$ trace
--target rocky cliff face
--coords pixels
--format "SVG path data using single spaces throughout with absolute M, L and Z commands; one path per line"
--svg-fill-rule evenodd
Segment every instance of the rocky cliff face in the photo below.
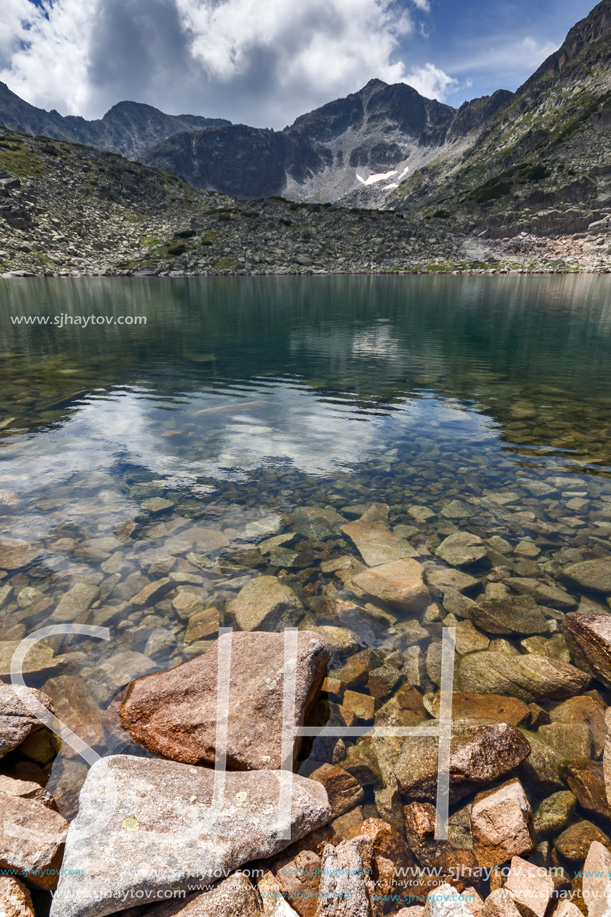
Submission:
M 515 236 L 522 232 L 539 234 L 584 232 L 593 223 L 607 224 L 611 209 L 611 0 L 605 0 L 571 30 L 564 43 L 493 117 L 486 121 L 470 146 L 459 155 L 436 159 L 400 186 L 388 201 L 388 206 L 453 220 L 468 231 L 487 232 L 492 236 Z
M 0 83 L 0 123 L 10 130 L 83 144 L 105 151 L 118 153 L 132 159 L 139 159 L 148 149 L 176 133 L 201 129 L 231 123 L 222 119 L 213 119 L 188 115 L 173 116 L 167 115 L 151 106 L 133 102 L 121 102 L 109 110 L 102 119 L 91 121 L 72 116 L 64 117 L 54 110 L 49 112 L 36 108 L 18 97 L 4 83 Z

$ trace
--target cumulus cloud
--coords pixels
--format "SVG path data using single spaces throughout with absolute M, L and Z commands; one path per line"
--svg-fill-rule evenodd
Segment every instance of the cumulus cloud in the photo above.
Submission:
M 4 7 L 2 15 L 4 39 L 0 44 L 3 66 L 0 76 L 13 90 L 34 104 L 44 107 L 62 107 L 65 113 L 78 114 L 86 107 L 89 94 L 87 70 L 90 37 L 95 27 L 98 0 L 60 0 L 46 10 L 26 0 L 1 0 L 7 2 L 11 15 L 6 17 Z
M 452 87 L 452 79 L 431 64 L 410 73 L 398 56 L 401 42 L 414 30 L 413 15 L 429 12 L 429 0 L 309 0 L 305 4 L 281 0 L 39 0 L 36 6 L 31 0 L 4 0 L 0 31 L 0 79 L 33 104 L 87 117 L 100 116 L 110 105 L 124 98 L 144 101 L 175 113 L 188 111 L 281 128 L 303 112 L 362 87 L 372 76 L 391 82 L 404 81 L 423 88 L 427 95 L 443 96 Z
M 423 66 L 415 67 L 407 77 L 405 81 L 414 88 L 422 95 L 428 98 L 444 101 L 452 91 L 458 88 L 458 81 L 450 76 L 432 63 L 428 63 Z

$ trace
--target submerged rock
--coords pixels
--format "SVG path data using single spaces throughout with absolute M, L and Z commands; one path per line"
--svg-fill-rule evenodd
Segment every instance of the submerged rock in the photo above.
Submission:
M 554 847 L 562 857 L 571 862 L 582 863 L 586 857 L 591 846 L 595 842 L 607 848 L 611 847 L 611 842 L 602 830 L 587 820 L 583 820 L 570 826 L 554 839 Z
M 378 600 L 394 608 L 405 611 L 419 611 L 429 603 L 430 596 L 423 579 L 423 567 L 418 561 L 410 558 L 371 568 L 356 575 L 347 585 L 355 588 L 359 594 Z
M 554 698 L 563 699 L 576 695 L 587 689 L 590 679 L 586 673 L 569 664 L 537 654 L 507 656 L 503 653 L 491 651 L 483 651 L 462 658 L 458 675 L 459 690 L 509 695 L 528 703 Z
M 543 800 L 534 814 L 533 826 L 538 839 L 549 835 L 557 835 L 565 829 L 574 814 L 576 806 L 576 799 L 573 793 L 569 791 L 560 791 Z
M 562 578 L 568 581 L 568 583 L 586 590 L 604 594 L 611 595 L 611 557 L 607 557 L 586 561 L 568 566 L 562 572 Z
M 342 526 L 342 532 L 347 535 L 357 548 L 364 562 L 371 567 L 379 566 L 399 560 L 416 556 L 417 552 L 408 541 L 393 533 L 385 522 L 379 521 L 366 521 L 358 520 Z
M 576 644 L 585 656 L 594 673 L 607 687 L 611 687 L 611 615 L 573 612 L 566 615 L 563 624 L 564 631 L 570 646 Z
M 14 750 L 34 732 L 42 729 L 43 725 L 23 703 L 12 685 L 0 685 L 0 757 Z M 29 689 L 33 697 L 47 709 L 51 712 L 55 712 L 51 698 L 41 691 L 34 689 Z
M 274 576 L 258 576 L 243 587 L 236 598 L 227 605 L 227 613 L 234 618 L 241 631 L 252 631 L 256 630 L 273 631 L 297 625 L 303 616 L 303 607 L 296 593 Z
M 167 761 L 126 756 L 113 756 L 101 759 L 90 769 L 80 796 L 79 813 L 69 828 L 62 874 L 51 908 L 51 917 L 102 917 L 117 911 L 117 892 L 136 895 L 140 891 L 188 890 L 195 882 L 206 883 L 228 874 L 251 860 L 272 856 L 330 820 L 331 814 L 324 788 L 320 784 L 293 774 L 270 771 L 225 774 L 223 805 L 213 802 L 215 771 Z M 281 788 L 288 783 L 290 811 L 279 809 Z M 286 817 L 290 823 L 290 839 L 282 837 Z
M 477 626 L 489 634 L 505 635 L 516 634 L 520 635 L 545 633 L 548 629 L 547 620 L 539 607 L 531 597 L 508 596 L 503 598 L 493 599 L 485 599 L 476 603 L 470 614 L 470 620 Z
M 454 802 L 508 774 L 530 755 L 530 744 L 519 730 L 505 723 L 484 724 L 463 722 L 454 724 L 452 730 L 450 764 L 450 800 Z M 427 736 L 418 737 L 407 740 L 395 767 L 399 788 L 404 799 L 434 800 L 436 796 L 438 769 L 438 739 Z
M 447 537 L 435 550 L 435 554 L 447 563 L 454 567 L 467 566 L 483 559 L 487 554 L 486 546 L 480 537 L 467 532 L 457 532 Z
M 321 541 L 340 533 L 340 527 L 347 521 L 331 507 L 305 506 L 296 508 L 294 515 L 294 527 L 296 532 L 313 541 Z
M 218 655 L 221 647 L 231 647 L 227 758 L 227 767 L 237 770 L 253 770 L 279 767 L 281 763 L 283 694 L 285 684 L 284 635 L 257 632 L 224 634 L 207 653 L 168 671 L 155 673 L 132 682 L 120 709 L 122 725 L 134 739 L 156 754 L 184 763 L 214 765 L 216 748 Z M 302 630 L 298 635 L 294 724 L 303 725 L 325 675 L 330 653 L 322 637 Z M 298 752 L 300 741 L 294 740 L 294 757 Z
M 0 542 L 0 569 L 12 572 L 27 567 L 37 559 L 41 554 L 41 550 L 38 546 L 22 541 L 17 540 L 10 542 Z
M 51 621 L 60 623 L 63 622 L 70 622 L 83 621 L 86 613 L 99 596 L 100 592 L 97 586 L 84 583 L 77 583 L 62 596 L 51 616 Z

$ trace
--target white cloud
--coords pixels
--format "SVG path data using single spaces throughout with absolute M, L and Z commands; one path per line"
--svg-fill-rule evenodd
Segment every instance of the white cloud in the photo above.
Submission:
M 61 0 L 50 7 L 47 19 L 43 11 L 26 0 L 2 0 L 3 4 L 7 2 L 12 14 L 7 17 L 3 8 L 0 48 L 5 65 L 0 73 L 0 77 L 16 93 L 32 103 L 42 107 L 61 107 L 64 113 L 79 114 L 86 110 L 89 94 L 87 74 L 89 42 L 95 23 L 98 0 Z M 12 51 L 7 61 L 8 51 Z
M 435 99 L 443 102 L 451 92 L 458 88 L 458 81 L 431 63 L 426 63 L 424 66 L 414 67 L 411 72 L 404 80 L 426 98 Z
M 550 55 L 560 47 L 560 42 L 546 41 L 540 41 L 532 36 L 518 36 L 512 35 L 497 42 L 488 40 L 470 49 L 467 57 L 452 64 L 452 70 L 457 74 L 481 70 L 493 69 L 498 74 L 504 74 L 523 73 L 529 75 Z
M 404 79 L 404 64 L 391 61 L 399 40 L 414 29 L 411 19 L 405 10 L 400 11 L 387 0 L 310 0 L 306 3 L 293 3 L 283 0 L 176 0 L 184 25 L 190 36 L 190 51 L 211 79 L 227 83 L 261 67 L 266 58 L 271 98 L 269 117 L 276 121 L 290 120 L 294 115 L 292 99 L 298 91 L 311 102 L 302 111 L 314 104 L 357 90 L 373 75 L 391 83 Z
M 57 0 L 46 4 L 46 14 L 28 0 L 2 0 L 3 10 L 0 25 L 0 79 L 33 105 L 96 118 L 119 99 L 134 98 L 175 112 L 191 111 L 280 128 L 300 114 L 339 96 L 355 91 L 374 76 L 389 82 L 408 81 L 407 69 L 397 57 L 399 42 L 413 31 L 414 25 L 407 5 L 389 0 L 309 0 L 305 4 L 286 0 L 145 0 Z M 428 11 L 428 0 L 410 0 L 412 9 Z M 434 85 L 443 89 L 443 79 Z

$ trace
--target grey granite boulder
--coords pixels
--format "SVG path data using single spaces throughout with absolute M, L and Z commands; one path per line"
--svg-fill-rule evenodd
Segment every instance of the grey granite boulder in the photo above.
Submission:
M 257 890 L 247 876 L 237 872 L 210 888 L 182 897 L 156 904 L 143 910 L 139 908 L 134 912 L 140 917 L 190 917 L 259 917 L 264 917 L 261 898 Z
M 331 820 L 331 812 L 323 785 L 284 771 L 227 772 L 224 776 L 224 793 L 213 798 L 215 771 L 168 761 L 119 755 L 100 759 L 89 772 L 80 795 L 80 809 L 68 832 L 62 875 L 52 904 L 51 917 L 103 917 L 121 910 L 134 901 L 141 901 L 146 890 L 152 894 L 147 900 L 179 890 L 191 890 L 194 883 L 208 884 L 232 873 L 242 865 L 256 859 L 270 857 Z
M 0 758 L 15 749 L 32 733 L 43 728 L 43 725 L 22 702 L 12 685 L 0 685 Z M 50 698 L 40 690 L 30 689 L 32 697 L 53 713 L 54 709 Z

